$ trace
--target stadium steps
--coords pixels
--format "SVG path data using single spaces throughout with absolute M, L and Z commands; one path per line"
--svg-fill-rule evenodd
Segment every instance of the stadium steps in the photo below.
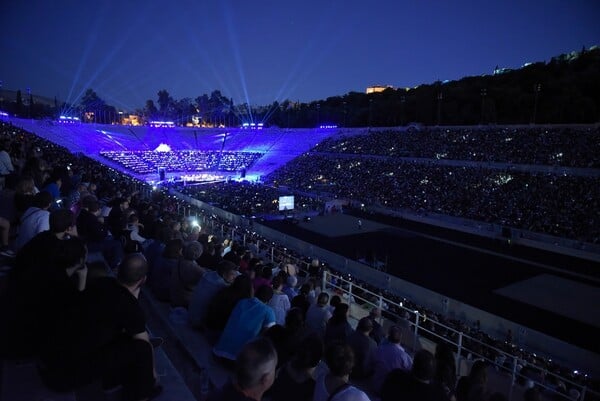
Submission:
M 119 401 L 121 395 L 119 391 L 109 394 L 102 390 L 100 381 L 96 381 L 88 385 L 69 392 L 59 393 L 51 390 L 45 386 L 37 371 L 36 363 L 32 360 L 24 361 L 11 361 L 3 360 L 2 365 L 2 376 L 0 392 L 0 400 L 9 401 Z M 196 399 L 188 388 L 179 374 L 163 350 L 155 349 L 156 368 L 163 391 L 160 395 L 153 399 L 156 401 L 195 401 Z
M 164 338 L 163 348 L 173 362 L 182 377 L 194 395 L 200 399 L 204 395 L 201 387 L 204 373 L 209 381 L 209 388 L 220 388 L 228 381 L 231 372 L 213 359 L 212 346 L 203 333 L 191 327 L 187 321 L 187 316 L 183 317 L 175 314 L 169 304 L 157 300 L 147 287 L 142 292 L 140 298 L 143 307 L 147 314 L 148 323 L 154 334 Z

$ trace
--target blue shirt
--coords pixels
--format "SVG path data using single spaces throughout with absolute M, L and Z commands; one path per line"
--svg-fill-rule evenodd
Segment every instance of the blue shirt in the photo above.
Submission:
M 256 298 L 241 299 L 236 305 L 219 340 L 213 350 L 214 354 L 221 357 L 234 360 L 245 344 L 258 336 L 263 328 L 267 328 L 275 324 L 275 317 L 273 309 Z

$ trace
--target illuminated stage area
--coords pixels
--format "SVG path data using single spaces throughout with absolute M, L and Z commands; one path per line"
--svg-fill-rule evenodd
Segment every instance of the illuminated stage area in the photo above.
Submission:
M 72 123 L 66 124 L 58 122 L 10 118 L 9 122 L 65 147 L 74 153 L 81 153 L 109 166 L 148 182 L 154 182 L 177 179 L 192 181 L 214 181 L 243 178 L 255 182 L 310 149 L 323 140 L 341 134 L 340 130 L 328 128 L 308 129 L 292 129 L 266 128 L 253 130 L 245 128 L 199 128 L 132 126 Z M 159 169 L 164 169 L 164 177 L 159 173 Z

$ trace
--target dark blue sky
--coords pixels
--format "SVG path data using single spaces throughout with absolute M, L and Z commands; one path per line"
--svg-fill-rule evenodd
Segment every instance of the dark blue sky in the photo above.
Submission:
M 372 84 L 388 84 L 401 87 L 488 73 L 497 65 L 514 68 L 530 61 L 546 61 L 556 55 L 600 43 L 600 2 L 596 0 L 552 0 L 536 1 L 514 0 L 409 0 L 177 0 L 67 1 L 57 0 L 7 1 L 0 4 L 0 78 L 5 89 L 32 89 L 33 93 L 62 99 L 75 103 L 85 88 L 91 87 L 109 103 L 128 110 L 143 106 L 147 98 L 156 99 L 157 90 L 167 89 L 174 98 L 193 97 L 218 89 L 237 103 L 265 104 L 284 99 L 307 101 L 363 90 Z

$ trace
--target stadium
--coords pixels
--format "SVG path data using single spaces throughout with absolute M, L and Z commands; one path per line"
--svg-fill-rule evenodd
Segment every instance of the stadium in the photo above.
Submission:
M 6 45 L 7 63 L 0 71 L 17 83 L 0 81 L 0 400 L 117 401 L 297 401 L 542 401 L 600 401 L 600 351 L 600 48 L 593 46 L 516 68 L 499 66 L 479 75 L 465 66 L 480 57 L 444 56 L 444 64 L 432 59 L 426 65 L 446 64 L 472 75 L 452 80 L 426 74 L 431 83 L 371 85 L 363 91 L 325 97 L 339 77 L 344 91 L 362 69 L 372 71 L 368 79 L 405 74 L 408 62 L 423 67 L 418 54 L 395 56 L 387 37 L 341 33 L 323 24 L 324 18 L 284 9 L 286 17 L 298 13 L 314 33 L 311 41 L 272 36 L 276 18 L 222 2 L 220 10 L 190 6 L 189 16 L 173 10 L 166 12 L 160 38 L 135 36 L 145 31 L 150 11 L 124 4 L 112 15 L 99 3 L 80 56 L 58 61 L 40 49 Z M 19 51 L 37 61 L 64 96 L 18 90 Z M 233 15 L 242 15 L 248 41 L 268 31 L 255 55 L 248 57 L 250 42 L 238 48 Z M 222 25 L 198 24 L 190 15 L 222 15 Z M 383 11 L 379 17 L 402 32 L 411 26 L 407 16 L 402 26 Z M 318 69 L 320 61 L 336 57 L 333 76 Z M 296 22 L 277 28 L 295 38 Z M 192 92 L 217 84 L 221 89 L 195 96 Z M 389 28 L 375 19 L 364 22 L 374 30 Z M 337 18 L 357 11 L 332 6 Z M 93 52 L 94 43 L 113 41 L 104 51 Z M 395 62 L 392 75 L 383 73 L 387 58 Z M 295 43 L 291 46 L 268 47 L 280 39 Z M 176 50 L 178 39 L 194 47 Z M 49 20 L 63 9 L 45 10 Z M 314 92 L 291 101 L 307 87 Z M 156 43 L 173 45 L 156 53 Z

